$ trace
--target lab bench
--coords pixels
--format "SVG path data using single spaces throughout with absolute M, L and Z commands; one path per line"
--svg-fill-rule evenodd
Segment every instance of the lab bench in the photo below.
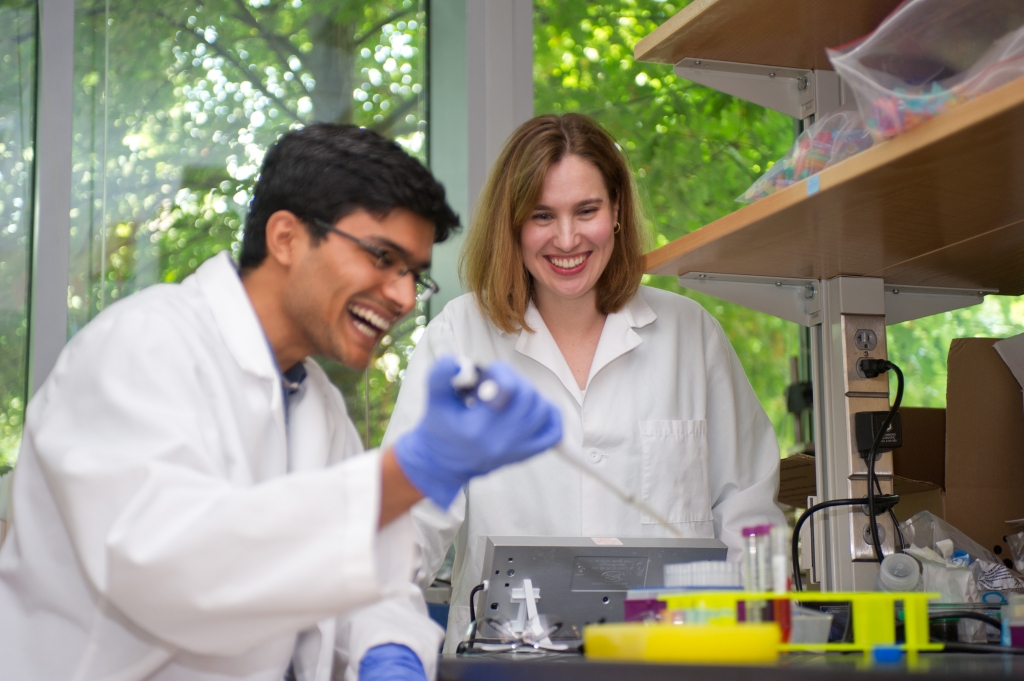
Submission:
M 1024 655 L 943 653 L 922 654 L 910 669 L 906 663 L 868 667 L 860 654 L 804 654 L 784 656 L 773 666 L 718 666 L 598 662 L 573 654 L 520 654 L 497 653 L 440 657 L 439 681 L 662 681 L 749 681 L 818 681 L 823 678 L 833 681 L 885 681 L 891 679 L 947 679 L 951 678 L 1024 679 Z

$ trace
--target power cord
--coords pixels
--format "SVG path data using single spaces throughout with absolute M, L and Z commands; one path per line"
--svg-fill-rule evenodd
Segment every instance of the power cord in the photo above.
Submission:
M 824 509 L 843 506 L 863 506 L 865 501 L 862 497 L 861 499 L 838 499 L 825 501 L 811 506 L 800 516 L 795 525 L 791 541 L 793 578 L 794 591 L 803 591 L 799 567 L 799 538 L 802 525 L 815 513 Z M 878 513 L 889 509 L 899 501 L 897 495 L 879 495 L 875 500 L 875 506 L 879 508 Z
M 903 534 L 892 508 L 898 501 L 898 495 L 884 495 L 875 472 L 875 461 L 880 444 L 902 402 L 905 385 L 904 375 L 897 365 L 887 360 L 866 358 L 858 361 L 858 368 L 869 379 L 891 370 L 897 375 L 897 392 L 894 402 L 882 424 L 874 436 L 871 447 L 867 455 L 868 481 L 867 503 L 872 544 L 877 559 L 880 563 L 884 557 L 879 536 L 876 515 L 882 512 L 888 512 L 900 540 L 901 551 L 906 547 Z M 865 499 L 835 499 L 813 505 L 802 514 L 795 525 L 792 537 L 793 584 L 796 591 L 802 591 L 802 582 L 799 569 L 799 550 L 798 546 L 800 530 L 805 521 L 815 513 L 826 508 L 845 506 L 863 506 Z M 874 494 L 877 487 L 878 495 Z
M 471 591 L 469 598 L 470 621 L 472 629 L 469 639 L 470 647 L 476 639 L 476 634 L 479 627 L 477 621 L 475 609 L 475 598 L 477 593 L 486 589 L 488 585 L 488 581 L 485 581 L 475 586 Z
M 901 553 L 905 552 L 907 545 L 899 522 L 892 508 L 888 508 L 887 512 L 895 528 L 900 544 L 900 551 Z M 884 494 L 876 475 L 875 483 L 879 496 Z
M 867 458 L 868 476 L 868 499 L 869 521 L 872 543 L 877 561 L 882 562 L 884 555 L 879 538 L 876 514 L 875 493 L 876 484 L 881 494 L 881 488 L 875 472 L 875 466 L 878 449 L 884 436 L 901 404 L 904 392 L 905 383 L 902 371 L 896 364 L 884 359 L 872 359 L 868 358 L 858 361 L 858 368 L 866 378 L 874 378 L 881 374 L 890 370 L 895 371 L 897 378 L 897 392 L 894 402 L 881 426 L 875 435 Z M 899 530 L 890 506 L 890 513 L 893 517 L 895 529 Z

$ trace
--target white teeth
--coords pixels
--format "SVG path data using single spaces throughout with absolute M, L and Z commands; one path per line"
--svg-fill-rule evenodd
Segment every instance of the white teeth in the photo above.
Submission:
M 550 258 L 550 261 L 557 267 L 564 269 L 571 269 L 579 266 L 585 261 L 587 256 L 585 254 L 571 258 Z
M 371 336 L 376 336 L 378 332 L 382 333 L 387 332 L 391 325 L 391 320 L 386 319 L 368 307 L 357 305 L 350 305 L 348 309 L 353 316 L 356 323 L 357 327 L 366 327 L 359 329 Z
M 365 335 L 370 338 L 377 338 L 377 330 L 370 326 L 361 322 L 359 319 L 354 319 L 354 324 L 357 329 L 358 330 Z

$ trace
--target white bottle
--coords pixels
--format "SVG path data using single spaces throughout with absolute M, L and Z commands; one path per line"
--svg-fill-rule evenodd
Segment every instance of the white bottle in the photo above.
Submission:
M 876 590 L 891 592 L 907 592 L 919 590 L 921 574 L 921 567 L 914 557 L 901 553 L 887 555 L 883 560 L 876 577 Z

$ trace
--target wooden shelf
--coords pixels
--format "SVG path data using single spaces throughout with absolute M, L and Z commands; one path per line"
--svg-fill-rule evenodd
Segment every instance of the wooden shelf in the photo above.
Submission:
M 828 47 L 837 47 L 870 33 L 902 0 L 695 0 L 636 45 L 634 52 L 636 61 L 675 64 L 686 57 L 773 66 L 812 69 L 832 69 L 824 50 Z
M 816 175 L 821 189 L 810 196 L 807 179 L 707 225 L 647 254 L 647 272 L 677 276 L 692 272 L 826 279 L 841 275 L 874 276 L 894 285 L 990 289 L 1009 295 L 1024 295 L 1024 79 L 1019 79 L 940 116 L 903 135 L 876 146 Z

